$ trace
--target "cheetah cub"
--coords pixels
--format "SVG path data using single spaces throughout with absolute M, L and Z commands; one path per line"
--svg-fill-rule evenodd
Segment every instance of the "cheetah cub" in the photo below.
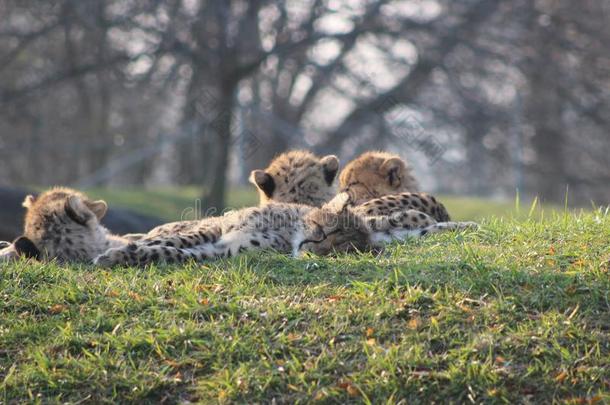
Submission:
M 396 155 L 380 152 L 369 152 L 352 162 L 342 171 L 341 179 L 363 179 L 361 183 L 372 187 L 364 187 L 359 183 L 351 188 L 345 188 L 354 199 L 355 211 L 363 216 L 389 215 L 405 213 L 411 217 L 413 227 L 424 227 L 439 222 L 446 222 L 450 219 L 445 208 L 432 197 L 423 193 L 398 194 L 384 195 L 395 190 L 416 189 L 417 185 L 409 165 Z M 327 202 L 333 195 L 332 183 L 338 167 L 338 159 L 331 155 L 321 158 L 305 151 L 291 151 L 282 154 L 272 161 L 267 169 L 253 171 L 249 179 L 259 188 L 261 205 L 277 202 L 287 202 L 319 206 L 321 202 Z M 361 190 L 376 189 L 374 193 L 366 193 Z
M 419 186 L 414 176 L 412 167 L 404 160 L 400 156 L 380 151 L 373 151 L 364 153 L 346 165 L 339 177 L 340 191 L 349 191 L 354 200 L 354 204 L 358 205 L 369 200 L 387 195 L 398 194 L 404 192 L 419 192 Z
M 336 194 L 336 190 L 333 184 L 339 168 L 339 159 L 333 155 L 318 157 L 310 152 L 301 150 L 294 150 L 282 154 L 273 159 L 266 169 L 252 171 L 249 180 L 258 188 L 261 206 L 272 202 L 304 204 L 319 207 L 333 198 Z
M 122 247 L 110 249 L 93 261 L 101 266 L 125 265 L 140 266 L 152 263 L 181 263 L 191 260 L 198 262 L 233 256 L 245 251 L 266 249 L 297 256 L 304 252 L 310 252 L 320 255 L 326 255 L 335 252 L 363 251 L 381 247 L 392 241 L 449 229 L 464 229 L 460 223 L 436 223 L 426 227 L 413 228 L 411 218 L 405 212 L 390 216 L 363 217 L 352 210 L 348 194 L 343 194 L 321 207 L 314 207 L 301 204 L 271 203 L 261 207 L 247 208 L 230 212 L 222 217 L 216 217 L 185 223 L 174 223 L 171 227 L 181 227 L 175 233 L 153 231 L 146 237 Z
M 398 156 L 384 152 L 367 152 L 350 162 L 342 171 L 340 175 L 340 192 L 349 194 L 354 202 L 354 210 L 361 215 L 367 216 L 386 215 L 408 212 L 413 221 L 413 226 L 427 226 L 439 222 L 450 222 L 450 217 L 445 207 L 433 196 L 426 193 L 416 192 L 418 186 L 409 164 Z
M 107 210 L 107 204 L 103 201 L 93 201 L 83 194 L 66 188 L 56 188 L 43 193 L 38 197 L 28 196 L 23 204 L 27 209 L 24 234 L 11 245 L 0 244 L 0 255 L 3 261 L 19 257 L 33 258 L 44 261 L 95 263 L 99 265 L 141 265 L 160 262 L 179 263 L 192 259 L 199 261 L 231 256 L 246 250 L 272 249 L 278 251 L 298 255 L 302 252 L 311 252 L 322 255 L 336 251 L 343 252 L 376 248 L 394 240 L 401 240 L 408 236 L 421 236 L 427 233 L 456 228 L 451 224 L 435 224 L 429 228 L 411 229 L 409 217 L 403 214 L 387 217 L 363 217 L 353 212 L 346 193 L 344 199 L 337 198 L 320 208 L 296 204 L 270 203 L 263 207 L 248 208 L 232 212 L 222 217 L 212 217 L 197 221 L 186 221 L 160 226 L 137 241 L 111 234 L 100 222 Z
M 55 259 L 61 262 L 80 262 L 87 263 L 110 248 L 124 245 L 128 243 L 128 239 L 113 235 L 99 223 L 107 211 L 107 204 L 103 201 L 95 201 L 91 200 L 83 194 L 67 188 L 54 188 L 36 197 L 30 195 L 24 200 L 23 205 L 26 209 L 24 234 L 0 251 L 0 260 L 4 261 L 22 257 L 33 258 L 45 261 Z
M 265 170 L 253 170 L 250 175 L 249 180 L 257 189 L 259 193 L 259 207 L 272 203 L 289 203 L 302 204 L 319 207 L 333 198 L 336 193 L 334 183 L 339 167 L 339 159 L 333 155 L 319 157 L 310 152 L 302 150 L 293 150 L 281 154 L 274 158 Z M 168 235 L 181 231 L 185 226 L 185 221 L 160 226 L 154 230 L 155 236 Z M 124 236 L 134 240 L 143 238 L 147 234 L 130 234 Z

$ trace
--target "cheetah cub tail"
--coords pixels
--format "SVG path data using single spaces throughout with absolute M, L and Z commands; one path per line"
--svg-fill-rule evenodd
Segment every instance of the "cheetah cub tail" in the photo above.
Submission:
M 423 228 L 411 229 L 401 229 L 399 228 L 390 230 L 387 232 L 376 232 L 371 235 L 371 241 L 373 245 L 380 247 L 388 243 L 395 241 L 403 241 L 412 238 L 419 238 L 429 234 L 439 233 L 445 231 L 478 230 L 480 226 L 474 222 L 439 222 Z
M 452 221 L 448 222 L 441 222 L 424 227 L 424 228 L 408 230 L 392 230 L 391 232 L 395 239 L 402 240 L 409 237 L 422 237 L 426 235 L 447 231 L 477 230 L 478 230 L 479 226 L 477 223 L 469 221 L 465 222 L 455 222 Z

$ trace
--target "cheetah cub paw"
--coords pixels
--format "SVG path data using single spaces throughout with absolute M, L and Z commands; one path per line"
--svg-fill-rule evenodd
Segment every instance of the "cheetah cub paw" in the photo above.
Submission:
M 93 259 L 93 263 L 95 266 L 106 267 L 111 267 L 121 263 L 122 255 L 119 253 L 123 250 L 120 248 L 113 248 L 108 250 L 103 254 L 100 255 Z

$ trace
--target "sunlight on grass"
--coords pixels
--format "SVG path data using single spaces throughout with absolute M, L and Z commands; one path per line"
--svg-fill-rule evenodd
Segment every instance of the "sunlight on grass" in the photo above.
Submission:
M 546 212 L 543 221 L 496 218 L 484 220 L 480 231 L 441 234 L 390 246 L 381 253 L 344 254 L 333 257 L 308 256 L 297 259 L 270 252 L 256 252 L 203 265 L 153 266 L 142 269 L 96 269 L 86 266 L 61 267 L 55 264 L 21 263 L 0 267 L 0 403 L 40 402 L 165 402 L 306 403 L 310 402 L 343 403 L 349 402 L 394 403 L 403 398 L 410 403 L 608 403 L 610 399 L 610 278 L 608 273 L 610 218 L 605 210 L 579 214 Z

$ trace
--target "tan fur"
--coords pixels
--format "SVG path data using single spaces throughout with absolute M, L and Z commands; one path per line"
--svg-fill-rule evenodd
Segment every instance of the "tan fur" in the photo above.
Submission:
M 41 259 L 46 260 L 54 259 L 71 262 L 88 262 L 111 247 L 125 244 L 120 237 L 113 235 L 105 228 L 99 222 L 107 210 L 107 204 L 103 201 L 93 201 L 80 192 L 66 188 L 53 188 L 37 197 L 27 196 L 23 204 L 26 209 L 24 236 L 32 242 L 40 252 Z
M 378 151 L 364 153 L 348 164 L 342 171 L 339 178 L 340 191 L 348 191 L 357 205 L 369 200 L 387 195 L 405 192 L 417 192 L 420 188 L 413 174 L 411 166 L 397 155 Z
M 334 182 L 339 166 L 339 159 L 333 155 L 319 157 L 307 151 L 301 150 L 296 150 L 283 153 L 275 158 L 266 169 L 252 171 L 249 181 L 256 186 L 259 192 L 261 206 L 272 202 L 304 204 L 319 207 L 334 197 L 336 193 Z
M 70 189 L 56 188 L 44 193 L 38 198 L 30 197 L 26 199 L 27 210 L 24 236 L 15 241 L 13 248 L 29 249 L 30 242 L 37 252 L 35 257 L 41 260 L 58 260 L 64 262 L 92 262 L 99 265 L 144 265 L 150 263 L 182 263 L 188 260 L 205 261 L 238 254 L 243 251 L 268 249 L 296 255 L 304 251 L 324 255 L 334 252 L 345 252 L 376 248 L 394 240 L 401 240 L 408 236 L 419 236 L 447 229 L 465 229 L 472 224 L 441 222 L 413 208 L 415 200 L 407 198 L 400 202 L 389 197 L 387 201 L 402 208 L 387 215 L 369 215 L 369 211 L 353 207 L 349 193 L 341 193 L 321 207 L 286 203 L 269 203 L 261 207 L 247 208 L 231 212 L 223 216 L 167 224 L 154 229 L 135 241 L 111 234 L 99 222 L 108 208 L 104 201 L 92 201 L 83 194 Z M 5 246 L 0 252 L 0 262 L 4 254 L 8 260 L 15 255 L 15 250 Z
M 366 201 L 358 205 L 353 208 L 356 213 L 365 216 L 388 216 L 408 210 L 414 210 L 432 218 L 438 222 L 445 222 L 450 221 L 450 217 L 444 205 L 433 196 L 426 193 L 415 193 L 403 192 L 405 193 L 393 194 L 384 196 Z M 423 224 L 416 221 L 412 226 L 417 227 Z
M 461 223 L 438 223 L 435 219 L 415 210 L 404 210 L 388 216 L 363 216 L 356 211 L 358 207 L 352 208 L 348 193 L 341 193 L 323 207 L 314 207 L 301 204 L 279 203 L 269 203 L 261 207 L 246 208 L 230 212 L 222 217 L 213 217 L 200 220 L 167 224 L 155 229 L 141 239 L 122 247 L 110 249 L 95 259 L 94 263 L 103 266 L 123 265 L 140 266 L 152 263 L 183 263 L 191 259 L 198 262 L 233 256 L 242 252 L 252 250 L 270 250 L 297 255 L 303 252 L 325 255 L 335 252 L 347 252 L 377 248 L 394 240 L 401 240 L 408 236 L 422 236 L 429 233 L 447 229 L 464 229 L 472 225 Z

